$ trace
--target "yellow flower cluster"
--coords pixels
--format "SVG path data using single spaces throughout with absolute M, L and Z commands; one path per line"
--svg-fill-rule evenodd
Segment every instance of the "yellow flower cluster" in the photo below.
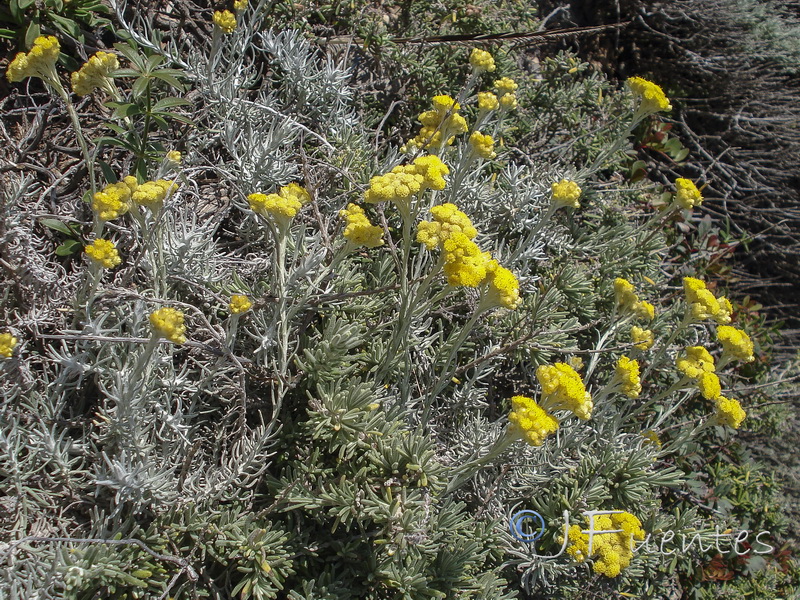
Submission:
M 504 77 L 494 82 L 494 88 L 499 96 L 500 96 L 499 103 L 502 108 L 509 110 L 516 108 L 517 102 L 515 92 L 518 88 L 518 84 L 514 80 L 507 77 Z
M 522 302 L 519 291 L 519 283 L 516 277 L 510 270 L 499 265 L 497 260 L 491 259 L 486 268 L 487 274 L 488 288 L 487 299 L 494 305 L 502 306 L 509 309 L 516 309 Z
M 238 11 L 242 11 L 246 9 L 248 5 L 248 0 L 234 0 L 233 5 L 234 10 Z
M 101 239 L 97 239 L 85 247 L 85 253 L 96 262 L 106 268 L 112 268 L 121 264 L 121 259 L 115 245 L 112 241 Z
M 537 404 L 533 399 L 522 396 L 512 396 L 512 410 L 509 415 L 510 426 L 509 430 L 512 435 L 520 437 L 533 446 L 541 446 L 547 437 L 558 430 L 559 424 L 555 418 Z
M 687 303 L 689 304 L 692 318 L 696 321 L 701 321 L 708 318 L 713 318 L 719 325 L 726 325 L 731 322 L 732 307 L 729 301 L 724 297 L 715 298 L 713 294 L 706 288 L 706 284 L 701 280 L 690 277 L 684 277 L 683 282 Z
M 461 211 L 453 204 L 449 203 L 431 208 L 433 222 L 423 221 L 418 226 L 416 240 L 431 250 L 438 247 L 442 250 L 443 268 L 449 284 L 453 286 L 477 287 L 483 284 L 488 284 L 487 301 L 493 305 L 514 309 L 521 303 L 518 280 L 511 271 L 501 266 L 488 252 L 483 252 L 472 240 L 477 236 L 477 231 L 466 214 Z
M 576 182 L 564 179 L 559 182 L 551 184 L 552 196 L 552 201 L 555 207 L 565 207 L 580 208 L 579 199 L 582 191 Z
M 229 304 L 229 309 L 232 314 L 236 315 L 244 313 L 252 308 L 252 303 L 246 295 L 235 294 L 231 296 L 231 300 Z
M 142 206 L 153 206 L 162 203 L 169 194 L 177 189 L 178 185 L 173 181 L 161 179 L 156 181 L 148 181 L 140 185 L 136 186 L 132 193 L 131 198 L 134 202 Z
M 97 214 L 98 218 L 103 221 L 109 221 L 117 218 L 125 214 L 130 210 L 131 204 L 132 187 L 128 182 L 129 177 L 132 181 L 132 185 L 136 185 L 136 181 L 134 177 L 129 176 L 122 181 L 107 185 L 100 191 L 95 193 L 93 198 L 92 207 Z
M 744 362 L 752 362 L 755 358 L 753 352 L 753 344 L 749 336 L 743 331 L 727 325 L 724 325 L 717 328 L 717 338 L 723 344 L 724 353 Z
M 91 93 L 98 88 L 110 90 L 109 74 L 120 67 L 119 62 L 115 54 L 99 51 L 92 56 L 79 70 L 71 74 L 71 82 L 74 93 L 79 96 L 85 96 Z
M 715 369 L 714 359 L 707 350 L 707 349 L 701 346 L 692 346 L 686 348 L 686 354 L 678 358 L 676 362 L 676 366 L 678 370 L 693 379 L 700 379 L 704 373 L 714 373 Z
M 721 384 L 718 376 L 714 373 L 706 372 L 701 374 L 697 382 L 698 384 L 698 388 L 705 399 L 714 400 L 721 396 Z
M 339 212 L 340 217 L 346 219 L 347 224 L 343 234 L 346 239 L 356 246 L 365 246 L 371 248 L 379 246 L 383 244 L 383 230 L 381 227 L 372 225 L 366 215 L 363 209 L 357 205 L 350 203 L 345 210 Z
M 377 203 L 387 201 L 393 202 L 401 208 L 407 208 L 413 196 L 427 189 L 442 190 L 447 185 L 443 175 L 449 174 L 449 168 L 435 155 L 425 155 L 415 159 L 411 165 L 398 165 L 389 173 L 372 177 L 370 181 L 369 189 L 365 192 L 364 200 L 369 203 Z
M 11 358 L 13 354 L 13 351 L 16 346 L 19 340 L 9 332 L 4 333 L 0 334 L 0 356 L 7 358 Z
M 496 153 L 494 150 L 494 140 L 490 134 L 482 134 L 480 131 L 475 131 L 470 135 L 469 142 L 472 148 L 477 155 L 485 159 L 489 160 L 496 157 Z
M 648 442 L 654 445 L 659 448 L 661 448 L 662 444 L 661 440 L 656 432 L 652 430 L 648 430 L 644 432 L 643 431 L 642 435 Z
M 654 342 L 653 332 L 648 329 L 644 329 L 634 325 L 631 330 L 631 340 L 637 349 L 645 351 L 649 349 L 653 346 Z
M 157 310 L 150 314 L 149 318 L 155 334 L 161 337 L 164 337 L 177 344 L 182 344 L 186 342 L 185 332 L 184 315 L 181 311 L 170 307 L 165 307 Z
M 286 186 L 281 187 L 278 193 L 265 194 L 261 193 L 253 193 L 248 196 L 250 208 L 256 213 L 264 217 L 272 216 L 280 225 L 286 225 L 298 212 L 302 206 L 310 201 L 310 195 L 305 188 L 295 183 L 291 183 Z
M 174 150 L 166 153 L 165 158 L 169 161 L 176 164 L 180 164 L 182 161 L 182 155 L 180 151 Z
M 472 50 L 469 60 L 471 65 L 476 72 L 494 72 L 496 68 L 495 62 L 491 54 L 487 51 L 476 48 Z
M 639 362 L 623 356 L 618 359 L 616 367 L 616 377 L 621 382 L 623 394 L 630 398 L 636 398 L 640 395 L 642 388 L 640 380 Z
M 632 514 L 624 512 L 607 515 L 594 515 L 590 529 L 594 531 L 614 531 L 614 533 L 593 534 L 591 556 L 589 554 L 589 535 L 582 533 L 580 525 L 571 525 L 568 534 L 568 540 L 573 543 L 567 548 L 567 553 L 578 562 L 583 562 L 594 555 L 593 571 L 608 577 L 616 577 L 629 565 L 633 555 L 633 540 L 644 540 L 645 534 L 641 522 Z
M 132 202 L 145 206 L 150 206 L 162 202 L 167 196 L 178 188 L 178 184 L 173 181 L 167 180 L 149 181 L 139 185 L 135 176 L 128 175 L 119 182 L 107 185 L 93 196 L 92 209 L 97 213 L 99 219 L 106 221 L 115 219 L 125 214 L 130 210 Z
M 699 190 L 691 180 L 683 178 L 679 178 L 675 180 L 676 192 L 674 196 L 675 203 L 682 208 L 690 210 L 702 204 L 703 198 Z
M 483 283 L 487 275 L 487 265 L 491 259 L 489 252 L 483 253 L 477 245 L 464 234 L 459 232 L 454 232 L 442 243 L 443 256 L 445 263 L 443 268 L 449 285 L 456 286 L 477 287 Z
M 615 278 L 614 285 L 616 302 L 621 309 L 630 311 L 640 318 L 650 320 L 654 319 L 655 313 L 655 308 L 651 303 L 644 301 L 640 301 L 633 285 L 627 280 L 623 278 Z
M 425 111 L 419 115 L 418 119 L 422 126 L 417 136 L 411 140 L 411 145 L 417 147 L 432 148 L 441 148 L 444 144 L 451 145 L 457 135 L 465 133 L 469 127 L 464 117 L 459 114 L 460 106 L 452 97 L 445 95 L 439 95 L 432 98 L 433 110 Z
M 429 250 L 439 247 L 454 233 L 462 233 L 471 240 L 476 237 L 477 231 L 468 216 L 451 203 L 431 207 L 431 213 L 433 217 L 433 222 L 423 221 L 419 223 L 416 240 L 420 243 L 424 243 Z
M 723 396 L 719 396 L 715 401 L 715 419 L 719 424 L 728 426 L 734 429 L 738 429 L 746 416 L 746 412 L 742 408 L 739 402 L 732 398 L 727 398 Z
M 629 87 L 634 94 L 641 99 L 639 111 L 646 114 L 662 111 L 670 111 L 672 107 L 668 99 L 661 88 L 656 84 L 644 79 L 640 77 L 631 77 L 627 81 Z
M 478 102 L 478 106 L 480 110 L 484 111 L 488 111 L 497 110 L 499 107 L 499 101 L 496 95 L 491 92 L 480 92 L 477 94 Z
M 585 389 L 584 384 L 579 374 L 569 365 L 565 363 L 556 363 L 552 365 L 542 365 L 537 368 L 536 376 L 542 388 L 543 398 L 541 405 L 548 410 L 568 410 L 582 420 L 588 420 L 591 416 L 593 405 L 590 393 Z
M 232 33 L 236 28 L 237 24 L 235 15 L 226 9 L 222 11 L 215 11 L 213 14 L 213 22 L 226 34 Z
M 60 52 L 60 44 L 55 36 L 38 36 L 34 41 L 33 48 L 27 53 L 21 52 L 12 60 L 7 69 L 6 75 L 9 82 L 18 82 L 28 77 L 39 77 L 46 80 L 56 78 L 55 65 Z

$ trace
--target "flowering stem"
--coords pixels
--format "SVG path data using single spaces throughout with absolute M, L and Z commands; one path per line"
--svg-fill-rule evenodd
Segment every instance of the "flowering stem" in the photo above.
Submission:
M 688 306 L 681 323 L 672 333 L 665 343 L 661 345 L 657 354 L 648 365 L 641 377 L 644 380 L 654 367 L 655 365 L 659 364 L 664 355 L 670 346 L 674 341 L 680 332 L 684 330 L 691 322 L 691 313 Z
M 421 423 L 427 423 L 430 411 L 434 400 L 447 384 L 454 372 L 450 370 L 450 366 L 456 356 L 458 351 L 471 332 L 478 319 L 487 308 L 479 306 L 470 319 L 464 326 L 454 343 L 449 353 L 439 378 L 424 401 L 421 420 Z M 433 362 L 434 366 L 438 361 L 438 355 Z
M 94 162 L 89 152 L 88 146 L 84 136 L 78 115 L 67 93 L 63 87 L 60 81 L 49 78 L 45 80 L 61 98 L 64 102 L 69 116 L 73 125 L 78 143 L 85 161 L 90 180 L 91 193 L 93 194 L 97 191 L 94 170 Z
M 475 456 L 457 468 L 445 491 L 445 495 L 454 492 L 475 475 L 478 469 L 490 463 L 504 453 L 511 444 L 518 439 L 506 430 L 495 442 L 486 454 L 482 456 Z

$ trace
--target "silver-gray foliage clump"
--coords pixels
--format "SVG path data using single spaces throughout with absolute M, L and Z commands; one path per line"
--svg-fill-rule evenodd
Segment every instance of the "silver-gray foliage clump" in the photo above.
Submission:
M 594 100 L 569 114 L 586 127 L 581 147 L 565 147 L 542 160 L 516 161 L 512 150 L 496 144 L 497 158 L 480 158 L 464 134 L 438 150 L 449 170 L 446 187 L 416 194 L 406 215 L 397 204 L 363 202 L 372 177 L 415 161 L 414 150 L 393 148 L 375 156 L 372 133 L 356 117 L 348 66 L 325 57 L 296 32 L 260 31 L 260 4 L 239 14 L 240 26 L 229 36 L 217 29 L 206 47 L 184 47 L 179 36 L 165 42 L 143 16 L 124 26 L 143 54 L 162 54 L 183 76 L 198 124 L 185 135 L 183 165 L 151 164 L 153 178 L 171 177 L 180 185 L 160 205 L 139 208 L 108 226 L 125 260 L 116 270 L 90 267 L 84 257 L 62 267 L 37 223 L 46 189 L 9 177 L 0 206 L 2 247 L 19 276 L 5 280 L 4 316 L 21 342 L 2 364 L 3 404 L 0 431 L 3 504 L 2 591 L 8 598 L 289 598 L 293 600 L 480 598 L 495 600 L 527 594 L 570 593 L 593 575 L 569 557 L 543 558 L 508 534 L 508 515 L 525 507 L 556 523 L 567 509 L 578 523 L 583 510 L 618 509 L 634 513 L 649 530 L 711 530 L 693 511 L 673 513 L 661 504 L 660 489 L 680 486 L 688 477 L 665 461 L 711 421 L 678 429 L 661 448 L 642 433 L 680 426 L 677 409 L 698 391 L 671 369 L 680 342 L 707 344 L 706 325 L 681 323 L 685 306 L 650 291 L 659 313 L 650 326 L 661 343 L 651 354 L 633 348 L 628 334 L 635 316 L 622 313 L 613 296 L 616 276 L 664 283 L 661 221 L 642 215 L 637 203 L 646 191 L 633 183 L 606 184 L 601 174 L 626 149 L 631 99 L 586 68 L 567 86 L 561 79 L 573 66 L 560 56 L 540 84 L 549 104 L 532 136 L 544 144 L 578 93 Z M 514 275 L 521 300 L 498 295 L 488 270 L 477 285 L 448 285 L 445 243 L 427 248 L 415 238 L 432 207 L 454 202 L 476 227 L 475 243 Z M 507 420 L 511 396 L 544 397 L 536 367 L 556 363 L 573 364 L 595 401 L 592 419 L 584 422 L 557 408 L 560 430 L 537 446 L 526 444 Z M 652 589 L 660 581 L 658 557 L 642 555 L 602 589 Z M 382 246 L 366 248 L 343 236 L 340 212 L 360 204 L 373 225 L 381 227 Z M 625 353 L 642 361 L 651 377 L 639 398 L 622 395 L 614 364 Z M 291 193 L 297 182 L 310 194 L 291 218 L 259 209 L 251 194 Z M 167 306 L 186 316 L 186 342 L 153 327 L 150 315 Z M 581 209 L 557 210 L 550 185 L 571 178 L 582 185 Z M 501 137 L 514 112 L 482 114 L 484 131 Z M 465 115 L 475 117 L 473 89 L 461 91 Z M 249 310 L 232 315 L 233 294 L 249 297 Z M 558 548 L 558 531 L 551 527 L 539 547 Z M 89 207 L 67 206 L 83 225 Z

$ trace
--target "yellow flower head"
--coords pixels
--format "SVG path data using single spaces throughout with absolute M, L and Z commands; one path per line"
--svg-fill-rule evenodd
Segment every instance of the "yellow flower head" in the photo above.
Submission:
M 541 446 L 547 437 L 558 430 L 559 424 L 557 420 L 538 405 L 533 399 L 522 396 L 512 396 L 512 410 L 509 415 L 510 426 L 509 431 L 512 435 L 520 437 L 533 446 Z
M 425 244 L 429 251 L 439 246 L 454 233 L 459 232 L 464 234 L 470 239 L 474 239 L 477 233 L 468 216 L 457 208 L 455 204 L 448 203 L 431 208 L 431 212 L 434 222 L 423 221 L 419 224 L 417 234 L 417 242 Z
M 580 208 L 579 199 L 582 191 L 576 182 L 563 179 L 560 182 L 551 184 L 552 194 L 552 202 L 557 207 L 565 207 Z
M 28 53 L 21 52 L 12 60 L 7 69 L 6 75 L 9 82 L 18 82 L 28 77 L 39 77 L 45 80 L 57 80 L 57 75 L 54 67 L 60 52 L 60 44 L 55 36 L 39 36 L 34 41 L 33 46 Z
M 480 110 L 488 111 L 497 110 L 499 107 L 499 101 L 496 95 L 491 92 L 480 92 L 477 94 L 478 102 L 478 106 Z
M 237 24 L 235 15 L 226 9 L 222 11 L 215 11 L 213 14 L 213 22 L 226 34 L 232 33 L 236 28 Z
M 750 362 L 754 360 L 753 348 L 753 344 L 749 336 L 743 331 L 730 326 L 723 325 L 717 328 L 717 338 L 722 343 L 725 354 L 729 355 L 738 360 L 745 362 Z
M 689 306 L 693 320 L 698 322 L 712 317 L 719 324 L 729 324 L 732 308 L 729 301 L 722 297 L 718 299 L 706 288 L 706 284 L 702 280 L 690 277 L 684 277 L 683 281 L 686 300 Z
M 442 114 L 452 111 L 453 112 L 460 110 L 460 105 L 451 97 L 447 95 L 437 95 L 432 98 L 432 102 L 434 110 Z
M 716 409 L 714 417 L 716 422 L 721 425 L 725 425 L 737 430 L 747 415 L 738 401 L 732 398 L 728 398 L 720 396 L 714 400 Z
M 112 241 L 97 238 L 94 242 L 86 246 L 84 250 L 87 255 L 93 260 L 106 268 L 112 268 L 121 264 L 121 259 L 115 245 Z
M 633 555 L 633 540 L 644 540 L 645 533 L 638 518 L 628 512 L 621 512 L 608 515 L 594 515 L 591 529 L 596 532 L 605 531 L 614 533 L 593 533 L 591 555 L 589 545 L 589 534 L 582 532 L 583 528 L 576 524 L 571 526 L 568 532 L 568 539 L 571 543 L 566 552 L 577 562 L 581 563 L 594 556 L 593 569 L 596 573 L 611 577 L 616 577 L 629 565 Z
M 674 196 L 674 200 L 677 205 L 684 209 L 690 210 L 702 204 L 703 198 L 699 190 L 691 180 L 683 178 L 679 178 L 675 180 L 676 192 Z
M 94 194 L 92 205 L 93 210 L 97 213 L 99 219 L 103 221 L 109 221 L 117 218 L 125 214 L 130 210 L 131 194 L 131 187 L 124 179 L 123 181 L 107 185 L 100 191 Z
M 234 0 L 233 5 L 234 10 L 238 11 L 242 11 L 246 9 L 248 5 L 248 0 Z
M 670 111 L 672 107 L 662 88 L 655 84 L 640 77 L 631 77 L 627 81 L 629 87 L 634 94 L 641 99 L 639 110 L 643 113 L 648 114 L 663 111 Z
M 519 283 L 513 272 L 499 265 L 497 261 L 492 259 L 486 265 L 488 283 L 489 285 L 487 298 L 492 304 L 513 310 L 519 307 L 522 302 L 519 291 Z
M 656 432 L 652 430 L 648 430 L 644 432 L 643 431 L 642 436 L 646 439 L 652 444 L 661 449 L 662 445 L 661 440 Z
M 251 309 L 253 305 L 249 298 L 245 295 L 236 294 L 231 296 L 229 307 L 231 314 L 236 315 L 244 313 Z
M 166 338 L 176 344 L 182 344 L 186 342 L 185 332 L 184 315 L 181 311 L 170 307 L 164 307 L 152 312 L 149 318 L 155 335 Z
M 518 105 L 516 95 L 511 93 L 508 93 L 501 96 L 499 101 L 501 108 L 507 110 L 511 110 L 516 109 Z
M 166 197 L 178 188 L 178 184 L 173 181 L 165 180 L 161 179 L 156 181 L 149 181 L 137 186 L 132 193 L 131 198 L 137 205 L 151 207 L 163 203 Z
M 482 253 L 478 246 L 462 233 L 454 232 L 443 243 L 444 272 L 447 277 L 449 285 L 456 287 L 464 286 L 469 287 L 477 287 L 485 280 L 487 273 L 487 265 L 489 261 L 489 253 Z
M 712 400 L 718 398 L 721 394 L 721 385 L 718 377 L 715 373 L 703 372 L 697 381 L 699 390 L 705 399 Z
M 286 199 L 293 199 L 297 201 L 302 205 L 304 205 L 311 201 L 310 193 L 305 188 L 294 182 L 280 188 L 279 193 L 280 196 Z
M 495 62 L 491 54 L 487 51 L 476 48 L 472 50 L 469 60 L 471 65 L 476 72 L 494 72 L 496 68 Z
M 427 188 L 438 190 L 443 190 L 447 184 L 443 176 L 449 174 L 449 168 L 436 155 L 425 155 L 417 158 L 413 161 L 415 172 L 423 177 L 423 185 Z
M 518 85 L 512 78 L 504 77 L 499 79 L 494 82 L 494 88 L 499 95 L 512 94 L 518 89 Z
M 537 368 L 536 376 L 542 388 L 544 398 L 540 405 L 549 410 L 569 410 L 579 418 L 583 420 L 589 420 L 593 406 L 591 395 L 586 390 L 579 374 L 569 365 L 565 363 L 556 363 L 552 365 L 542 365 Z
M 655 316 L 655 307 L 650 303 L 646 301 L 639 301 L 633 305 L 633 309 L 636 315 L 640 318 L 646 320 L 653 320 Z
M 386 174 L 372 177 L 370 181 L 369 189 L 365 192 L 364 199 L 367 203 L 393 202 L 401 206 L 408 206 L 412 197 L 423 190 L 424 177 L 418 173 L 396 172 L 391 172 Z
M 477 155 L 485 159 L 492 159 L 496 157 L 496 153 L 494 150 L 494 140 L 491 135 L 483 134 L 478 131 L 474 131 L 469 138 L 469 142 L 472 148 Z
M 119 62 L 115 54 L 99 51 L 92 56 L 79 70 L 71 74 L 71 82 L 74 93 L 79 96 L 85 96 L 91 93 L 98 88 L 112 90 L 109 78 L 110 73 L 120 67 Z
M 180 164 L 182 161 L 182 155 L 180 151 L 173 150 L 166 153 L 165 158 L 169 161 L 176 164 Z
M 621 382 L 623 394 L 630 398 L 636 398 L 640 395 L 642 387 L 640 382 L 639 367 L 638 361 L 630 359 L 624 356 L 617 361 L 616 370 L 616 377 Z
M 632 309 L 639 302 L 638 297 L 635 292 L 634 286 L 627 280 L 623 278 L 616 278 L 614 282 L 615 296 L 617 304 L 624 309 Z
M 0 356 L 7 358 L 11 358 L 13 354 L 13 351 L 16 346 L 19 340 L 9 332 L 4 333 L 0 334 Z
M 649 349 L 653 346 L 654 342 L 653 332 L 648 329 L 644 329 L 634 325 L 631 330 L 631 340 L 637 349 L 645 351 Z
M 379 246 L 383 244 L 383 230 L 381 227 L 372 225 L 366 215 L 362 208 L 354 204 L 350 203 L 345 210 L 339 212 L 340 217 L 346 219 L 347 224 L 343 234 L 345 238 L 355 246 L 365 246 L 370 248 Z
M 695 379 L 700 379 L 706 373 L 714 373 L 715 369 L 714 361 L 707 349 L 701 346 L 686 347 L 686 354 L 677 358 L 676 365 L 677 369 L 689 377 Z

